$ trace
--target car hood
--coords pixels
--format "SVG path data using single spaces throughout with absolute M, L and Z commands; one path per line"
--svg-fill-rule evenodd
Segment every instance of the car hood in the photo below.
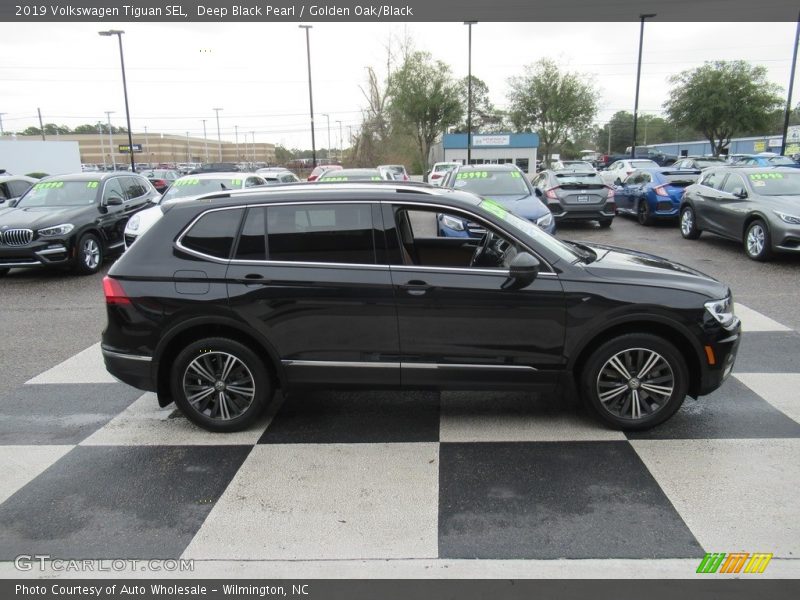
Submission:
M 783 195 L 781 196 L 759 196 L 758 201 L 761 205 L 766 204 L 769 208 L 790 214 L 796 216 L 800 216 L 800 196 L 794 195 Z
M 730 291 L 727 286 L 700 271 L 655 255 L 617 247 L 590 243 L 582 243 L 597 254 L 597 259 L 586 265 L 586 270 L 596 277 L 615 281 L 694 291 L 714 299 L 724 298 Z
M 534 220 L 547 214 L 549 210 L 536 196 L 530 195 L 485 195 L 484 198 L 496 201 L 502 205 L 511 212 L 519 216 L 528 220 Z
M 85 220 L 87 214 L 97 212 L 95 205 L 85 205 L 76 207 L 25 207 L 0 210 L 0 228 L 19 228 L 38 229 L 72 222 L 79 219 Z

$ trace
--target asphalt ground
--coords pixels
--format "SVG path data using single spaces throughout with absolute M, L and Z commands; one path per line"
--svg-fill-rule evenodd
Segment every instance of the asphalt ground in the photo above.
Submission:
M 102 290 L 102 277 L 111 265 L 107 262 L 102 272 L 92 276 L 78 276 L 59 270 L 16 269 L 0 280 L 0 366 L 0 393 L 14 389 L 33 377 L 97 342 L 105 325 L 105 309 Z M 768 263 L 758 263 L 745 257 L 741 244 L 706 233 L 697 241 L 683 240 L 675 222 L 664 222 L 645 228 L 631 218 L 618 215 L 610 229 L 602 229 L 595 223 L 560 224 L 557 238 L 600 243 L 630 248 L 659 255 L 695 268 L 728 284 L 736 300 L 795 330 L 800 330 L 800 255 L 780 256 Z

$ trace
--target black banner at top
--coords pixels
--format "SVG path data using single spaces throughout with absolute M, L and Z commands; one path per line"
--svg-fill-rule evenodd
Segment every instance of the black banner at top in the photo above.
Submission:
M 795 21 L 799 17 L 797 0 L 490 0 L 184 0 L 5 0 L 0 7 L 0 21 L 35 22 L 299 22 L 447 22 L 473 20 L 488 22 L 612 22 L 637 21 L 643 14 L 655 14 L 661 22 L 717 22 L 721 21 L 768 22 Z M 598 35 L 604 35 L 603 29 L 598 29 Z

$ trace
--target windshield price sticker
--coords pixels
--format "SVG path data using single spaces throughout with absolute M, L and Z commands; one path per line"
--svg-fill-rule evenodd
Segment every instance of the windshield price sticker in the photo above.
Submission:
M 95 182 L 88 182 L 86 187 L 89 189 L 94 189 L 98 187 L 99 186 L 99 182 L 93 181 Z
M 502 205 L 490 199 L 486 199 L 481 202 L 480 206 L 489 212 L 502 219 L 505 219 L 508 212 Z
M 521 174 L 518 172 L 514 172 L 512 171 L 510 175 L 511 175 L 512 178 L 521 178 Z
M 766 172 L 764 173 L 753 173 L 749 174 L 749 178 L 754 181 L 764 180 L 769 179 L 783 179 L 784 175 L 781 173 Z
M 64 182 L 50 181 L 52 182 L 48 182 L 38 183 L 32 187 L 37 190 L 44 189 L 49 189 L 60 188 L 64 186 Z
M 485 171 L 471 171 L 469 172 L 462 172 L 457 175 L 456 179 L 472 179 L 487 178 L 491 175 Z

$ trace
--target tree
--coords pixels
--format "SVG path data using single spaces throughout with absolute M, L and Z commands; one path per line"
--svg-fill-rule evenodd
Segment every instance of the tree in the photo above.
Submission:
M 356 163 L 360 165 L 369 166 L 380 164 L 383 160 L 385 150 L 390 137 L 391 129 L 390 118 L 388 112 L 388 87 L 386 83 L 381 83 L 373 67 L 367 67 L 367 89 L 360 88 L 367 102 L 367 107 L 362 110 L 362 123 L 360 131 L 353 153 Z
M 472 125 L 471 129 L 473 134 L 482 133 L 497 133 L 508 129 L 505 120 L 505 113 L 495 107 L 489 98 L 489 89 L 485 82 L 472 75 Z M 454 131 L 461 133 L 467 133 L 467 120 L 469 89 L 469 76 L 458 81 L 459 94 L 463 102 L 464 119 Z
M 597 93 L 594 86 L 577 73 L 561 72 L 555 62 L 550 59 L 541 59 L 535 64 L 525 66 L 523 76 L 509 78 L 509 117 L 515 128 L 521 131 L 537 131 L 539 135 L 544 157 L 548 157 L 559 147 L 564 144 L 572 132 L 585 130 L 590 126 L 597 112 Z
M 453 80 L 448 66 L 441 61 L 435 61 L 428 52 L 414 51 L 406 57 L 399 69 L 392 73 L 389 79 L 389 89 L 390 113 L 393 125 L 397 125 L 398 129 L 407 131 L 414 137 L 419 155 L 420 164 L 425 168 L 428 163 L 430 148 L 440 133 L 459 122 L 463 115 L 463 109 L 457 85 Z
M 675 123 L 690 127 L 702 133 L 711 144 L 714 155 L 718 155 L 726 149 L 734 135 L 745 132 L 764 131 L 771 126 L 770 115 L 781 105 L 780 87 L 767 80 L 767 69 L 762 66 L 755 66 L 743 60 L 732 61 L 716 61 L 691 70 L 684 71 L 669 78 L 671 88 L 669 98 L 664 105 L 669 116 Z

